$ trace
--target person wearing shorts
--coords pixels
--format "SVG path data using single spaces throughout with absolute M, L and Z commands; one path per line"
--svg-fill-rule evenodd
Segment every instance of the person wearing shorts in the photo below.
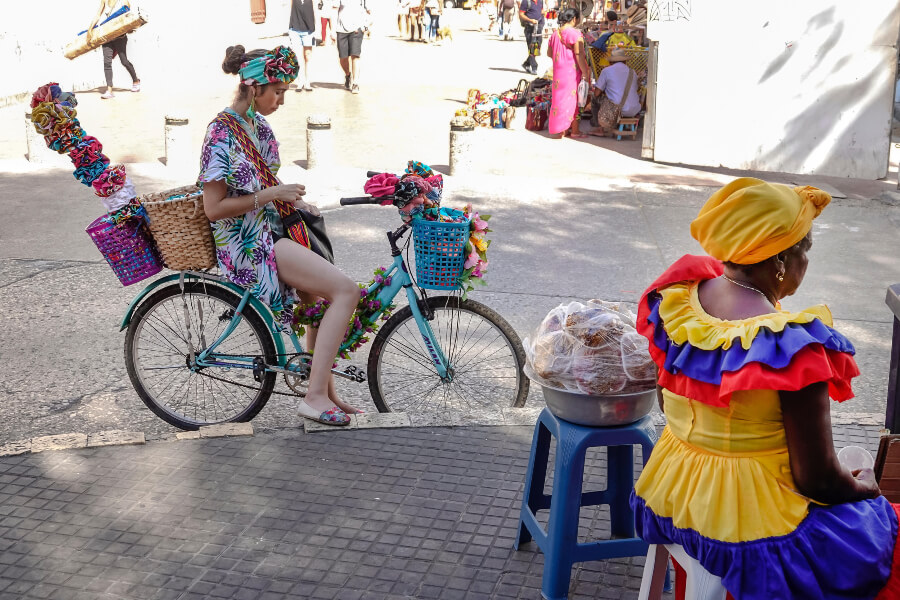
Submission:
M 309 75 L 309 64 L 314 43 L 315 19 L 313 4 L 313 0 L 292 0 L 288 34 L 291 46 L 296 54 L 300 56 L 302 50 L 303 77 L 302 82 L 298 77 L 298 84 L 297 91 L 312 91 Z
M 345 88 L 355 94 L 359 92 L 359 60 L 361 53 L 362 42 L 370 12 L 366 5 L 366 0 L 339 0 L 338 10 L 335 27 L 340 64 L 345 74 Z

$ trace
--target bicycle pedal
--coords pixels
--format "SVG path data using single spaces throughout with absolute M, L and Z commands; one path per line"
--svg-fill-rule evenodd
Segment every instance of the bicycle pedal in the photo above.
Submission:
M 343 371 L 334 371 L 334 373 L 350 380 L 360 383 L 365 382 L 367 378 L 366 372 L 352 365 L 348 365 Z

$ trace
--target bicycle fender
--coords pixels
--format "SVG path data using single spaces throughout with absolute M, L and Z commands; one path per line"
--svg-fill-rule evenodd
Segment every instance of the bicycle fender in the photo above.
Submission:
M 177 285 L 181 276 L 179 272 L 156 280 L 144 288 L 131 302 L 120 324 L 120 331 L 124 331 L 128 326 L 137 307 L 150 293 L 164 285 L 171 284 Z M 277 348 L 283 348 L 283 341 L 279 332 L 275 327 L 271 312 L 257 297 L 251 296 L 249 300 L 250 305 L 261 315 L 272 334 Z M 223 281 L 210 281 L 209 284 L 224 287 L 232 291 L 239 297 L 243 295 L 244 290 L 231 282 Z M 185 279 L 201 280 L 200 276 L 186 274 Z M 284 349 L 278 349 L 278 352 L 282 353 Z

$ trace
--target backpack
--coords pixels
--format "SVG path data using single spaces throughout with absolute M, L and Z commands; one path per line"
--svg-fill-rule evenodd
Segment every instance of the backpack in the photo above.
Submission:
M 531 24 L 522 19 L 521 13 L 530 9 L 532 5 L 533 0 L 522 0 L 519 10 L 519 15 L 520 25 L 524 27 Z

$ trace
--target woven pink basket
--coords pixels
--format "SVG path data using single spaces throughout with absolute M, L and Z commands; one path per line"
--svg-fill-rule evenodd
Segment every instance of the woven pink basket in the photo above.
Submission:
M 123 285 L 128 286 L 158 273 L 163 269 L 162 262 L 144 221 L 136 218 L 128 219 L 117 225 L 103 221 L 105 215 L 98 218 L 87 227 L 86 231 Z

